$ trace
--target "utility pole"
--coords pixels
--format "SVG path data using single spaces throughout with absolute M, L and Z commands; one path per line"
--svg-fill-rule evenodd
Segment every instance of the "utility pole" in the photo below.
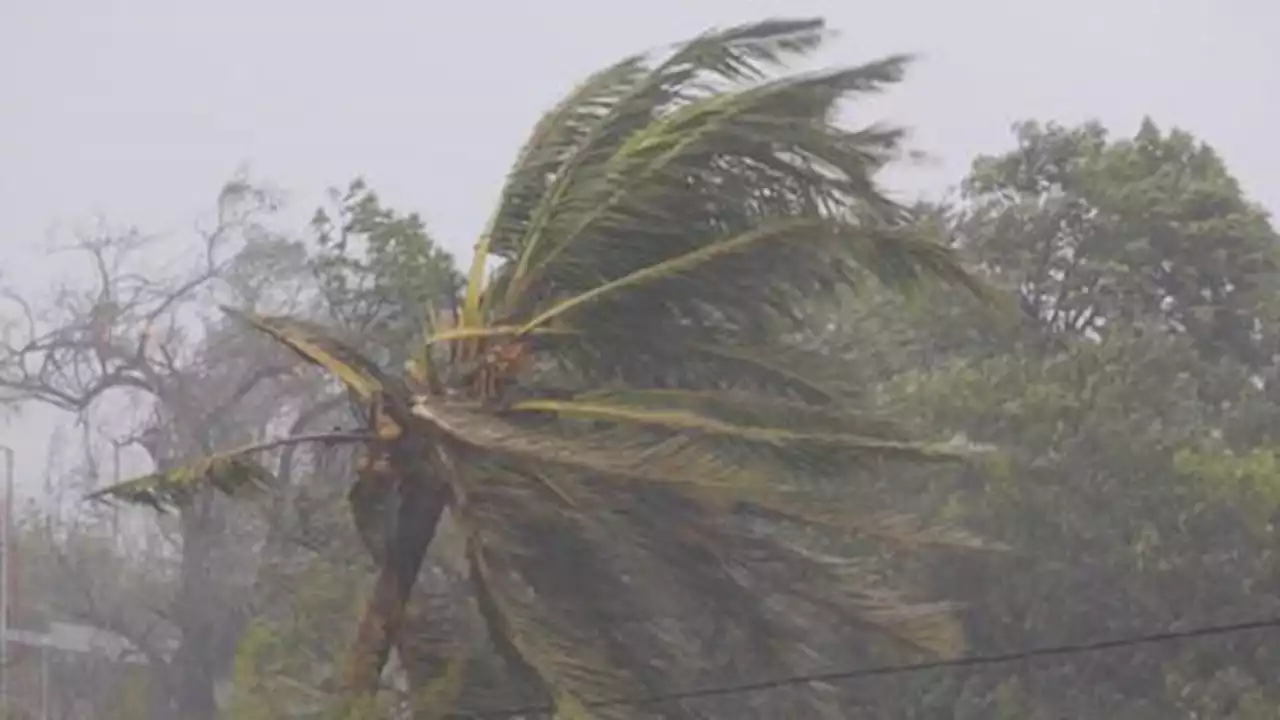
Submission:
M 48 633 L 42 639 L 40 649 L 40 660 L 41 664 L 40 673 L 41 709 L 40 720 L 49 720 L 49 659 L 48 652 L 49 642 Z
M 121 542 L 119 521 L 120 523 L 119 507 L 118 503 L 112 503 L 112 544 L 114 550 L 119 551 Z M 113 484 L 118 485 L 120 482 L 120 461 L 121 443 L 114 443 L 113 464 Z
M 3 517 L 3 528 L 0 532 L 0 587 L 0 717 L 9 717 L 9 712 L 9 626 L 10 604 L 9 589 L 11 538 L 12 500 L 13 496 L 15 453 L 11 447 L 0 445 L 0 451 L 5 455 L 5 491 Z

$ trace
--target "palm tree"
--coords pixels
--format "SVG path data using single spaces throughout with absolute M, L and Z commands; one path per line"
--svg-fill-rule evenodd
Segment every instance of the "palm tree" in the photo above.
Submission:
M 826 36 L 821 20 L 770 20 L 701 35 L 662 54 L 632 56 L 590 77 L 540 120 L 516 160 L 474 258 L 463 298 L 402 373 L 379 368 L 329 331 L 294 319 L 231 313 L 334 374 L 369 412 L 369 432 L 276 441 L 349 440 L 368 444 L 368 458 L 351 494 L 355 519 L 382 569 L 347 666 L 345 683 L 352 696 L 372 691 L 396 636 L 425 552 L 445 511 L 459 526 L 473 593 L 497 650 L 519 676 L 541 688 L 561 718 L 635 717 L 636 709 L 598 701 L 669 689 L 674 670 L 708 644 L 653 618 L 695 615 L 734 629 L 737 647 L 789 668 L 804 651 L 798 626 L 814 612 L 872 636 L 931 651 L 954 651 L 959 640 L 941 605 L 913 606 L 801 541 L 823 526 L 869 540 L 910 543 L 949 539 L 890 519 L 849 514 L 825 492 L 875 462 L 956 460 L 962 449 L 909 441 L 890 421 L 850 408 L 848 389 L 831 380 L 822 358 L 790 347 L 812 300 L 875 280 L 903 289 L 928 278 L 983 293 L 950 252 L 879 190 L 872 176 L 898 152 L 902 131 L 877 125 L 850 131 L 832 123 L 841 99 L 880 90 L 900 79 L 908 58 L 892 57 L 858 67 L 778 77 L 771 73 L 819 46 Z M 231 493 L 267 478 L 251 458 L 263 445 L 207 459 L 198 466 L 109 488 L 98 495 L 159 505 L 180 502 L 206 483 Z M 397 520 L 375 524 L 373 506 L 395 508 Z

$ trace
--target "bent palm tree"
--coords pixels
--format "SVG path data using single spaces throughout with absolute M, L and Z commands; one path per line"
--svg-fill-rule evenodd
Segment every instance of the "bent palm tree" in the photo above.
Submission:
M 954 460 L 956 448 L 909 442 L 886 421 L 851 411 L 839 386 L 809 369 L 822 363 L 786 347 L 811 299 L 872 278 L 901 287 L 932 277 L 981 293 L 948 250 L 917 232 L 907 213 L 882 195 L 871 177 L 897 150 L 901 132 L 889 128 L 841 129 L 831 119 L 842 97 L 876 91 L 900 79 L 906 59 L 897 57 L 849 69 L 772 79 L 767 72 L 818 46 L 825 35 L 820 20 L 776 20 L 710 33 L 680 45 L 660 59 L 633 56 L 592 76 L 539 122 L 516 162 L 476 253 L 461 306 L 402 374 L 381 370 L 322 329 L 281 317 L 239 316 L 338 377 L 370 411 L 369 457 L 351 494 L 357 525 L 383 568 L 345 677 L 353 693 L 373 689 L 399 627 L 421 560 L 446 507 L 461 528 L 474 594 L 497 649 L 515 670 L 544 690 L 560 717 L 634 717 L 635 710 L 598 701 L 669 689 L 674 668 L 712 642 L 667 619 L 690 614 L 715 618 L 738 648 L 790 667 L 804 651 L 794 626 L 811 612 L 917 648 L 950 652 L 958 641 L 941 608 L 908 606 L 861 574 L 804 547 L 790 530 L 829 526 L 868 539 L 907 542 L 954 540 L 887 518 L 858 518 L 812 496 L 875 460 Z M 177 501 L 203 480 L 231 493 L 262 476 L 244 458 L 261 448 L 247 448 L 179 473 L 149 477 L 104 490 L 103 495 L 155 503 Z M 390 499 L 397 518 L 374 531 L 369 508 Z

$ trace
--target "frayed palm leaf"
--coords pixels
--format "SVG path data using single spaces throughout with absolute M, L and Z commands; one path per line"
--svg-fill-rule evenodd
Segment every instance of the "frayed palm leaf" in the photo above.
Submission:
M 264 488 L 270 484 L 272 477 L 267 470 L 244 454 L 232 453 L 204 457 L 189 465 L 162 472 L 155 473 L 111 486 L 89 494 L 87 500 L 111 500 L 150 506 L 158 510 L 173 509 L 186 503 L 205 486 L 210 486 L 228 495 L 241 495 L 247 492 Z
M 206 486 L 230 496 L 237 496 L 269 487 L 274 476 L 253 459 L 256 455 L 290 445 L 309 443 L 331 444 L 346 443 L 366 443 L 376 438 L 373 434 L 342 432 L 312 434 L 297 435 L 239 447 L 229 451 L 203 457 L 183 466 L 114 484 L 88 494 L 85 498 L 92 501 L 116 501 L 150 506 L 158 510 L 176 508 L 190 501 L 195 494 Z

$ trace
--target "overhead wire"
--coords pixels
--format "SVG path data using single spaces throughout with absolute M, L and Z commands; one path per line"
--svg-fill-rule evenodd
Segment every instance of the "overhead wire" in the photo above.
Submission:
M 1044 658 L 1079 655 L 1148 645 L 1187 641 L 1254 631 L 1280 628 L 1280 617 L 1234 623 L 1201 626 L 1180 630 L 1172 630 L 1083 642 L 1036 647 L 1010 652 L 882 666 L 798 674 L 765 679 L 624 698 L 603 699 L 583 703 L 588 708 L 655 705 L 664 703 L 745 694 L 814 683 L 830 683 L 868 678 L 911 674 L 936 670 L 955 669 L 1029 661 Z M 549 703 L 514 707 L 453 712 L 444 716 L 456 720 L 498 720 L 524 715 L 547 715 L 555 710 Z

